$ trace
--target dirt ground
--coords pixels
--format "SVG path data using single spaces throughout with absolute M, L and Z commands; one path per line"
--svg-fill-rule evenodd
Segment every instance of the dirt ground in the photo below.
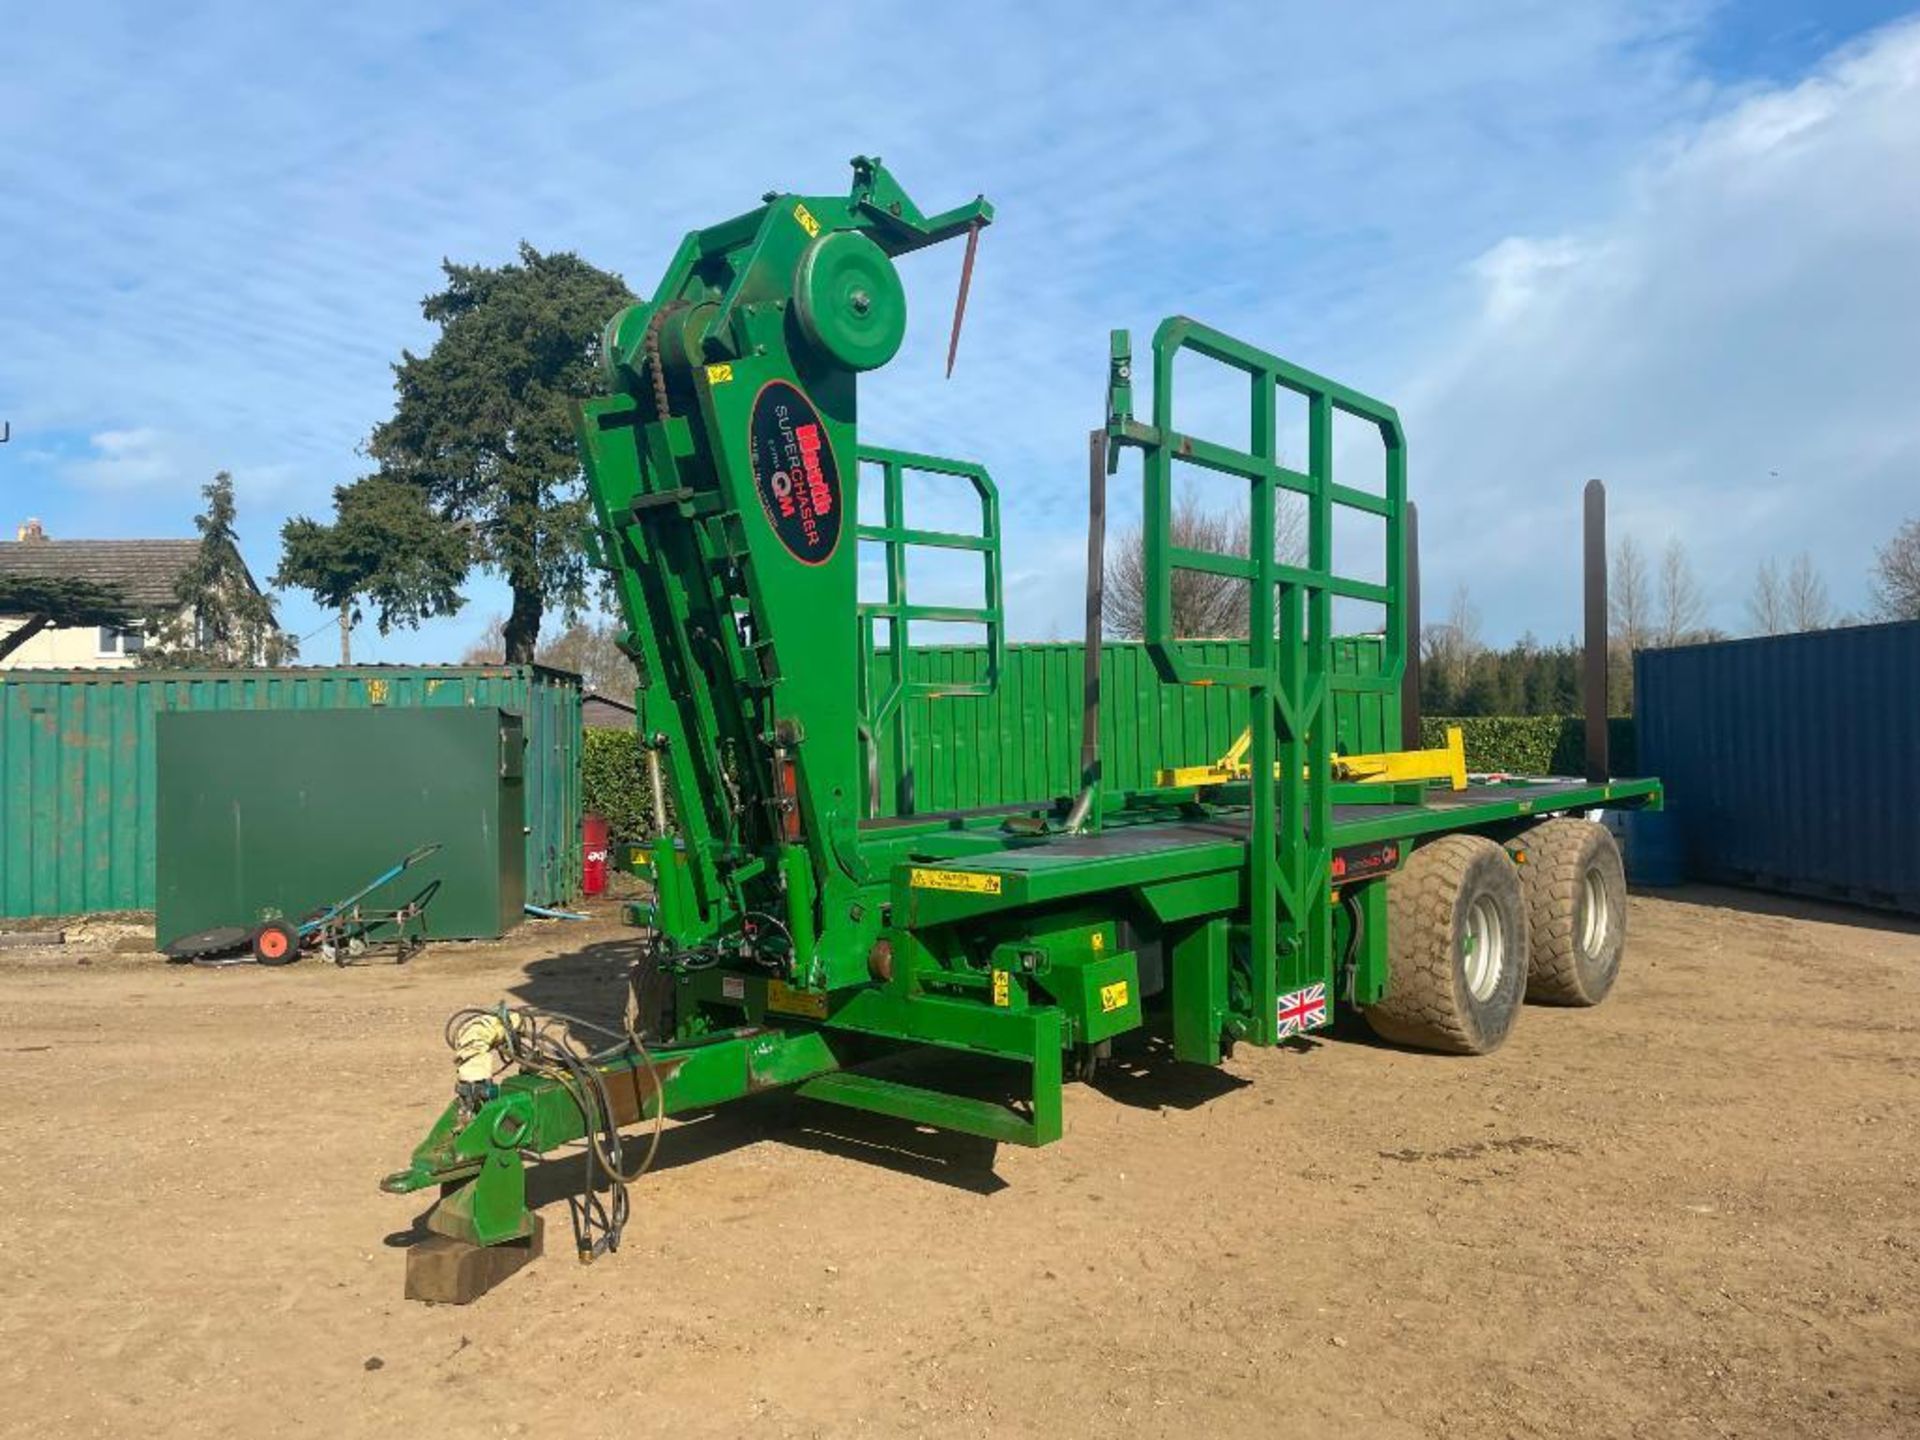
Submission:
M 516 993 L 556 1005 L 614 1005 L 623 936 L 614 924 L 546 925 L 508 945 L 436 947 L 406 968 L 193 971 L 107 950 L 0 951 L 0 1433 L 45 1436 L 883 1436 L 1916 1436 L 1920 1423 L 1920 927 L 1726 891 L 1633 899 L 1628 971 L 1606 1007 L 1579 1013 L 1530 1008 L 1504 1051 L 1479 1061 L 1400 1053 L 1354 1036 L 1237 1057 L 1223 1072 L 1137 1065 L 1068 1092 L 1066 1140 L 1041 1151 L 989 1147 L 779 1096 L 672 1128 L 619 1255 L 583 1268 L 567 1252 L 565 1207 L 549 1201 L 549 1254 L 470 1308 L 404 1302 L 403 1256 L 422 1202 L 377 1192 L 441 1108 L 452 1081 L 440 1023 L 454 1005 Z

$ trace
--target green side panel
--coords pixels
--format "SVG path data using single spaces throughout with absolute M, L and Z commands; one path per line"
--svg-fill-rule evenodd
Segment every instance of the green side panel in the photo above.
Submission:
M 1344 754 L 1373 754 L 1400 749 L 1400 699 L 1397 689 L 1386 693 L 1343 687 L 1341 681 L 1346 678 L 1376 679 L 1381 675 L 1385 651 L 1377 636 L 1341 636 L 1332 641 L 1333 698 L 1336 746 Z
M 904 700 L 913 757 L 913 813 L 1060 800 L 1079 790 L 1084 646 L 1075 642 L 1006 645 L 997 687 L 989 696 L 917 695 Z M 1237 687 L 1171 685 L 1161 679 L 1142 643 L 1112 642 L 1102 646 L 1102 774 L 1108 792 L 1150 788 L 1161 768 L 1205 763 L 1218 758 L 1247 726 L 1247 695 Z M 1371 753 L 1398 747 L 1398 695 L 1340 688 L 1341 677 L 1378 677 L 1383 649 L 1377 636 L 1353 636 L 1334 641 L 1336 743 L 1346 753 Z M 989 653 L 982 647 L 915 647 L 906 654 L 908 680 L 929 686 L 964 686 L 988 674 Z M 1249 649 L 1243 641 L 1207 641 L 1186 647 L 1206 663 L 1245 665 Z M 892 802 L 899 793 L 897 758 L 884 746 L 880 757 L 882 814 L 899 813 Z M 876 689 L 885 683 L 886 655 L 872 657 Z
M 578 677 L 537 666 L 312 668 L 205 672 L 69 670 L 19 670 L 0 673 L 0 918 L 151 909 L 156 898 L 156 716 L 177 712 L 226 711 L 266 712 L 430 707 L 507 710 L 524 718 L 527 738 L 523 854 L 527 901 L 563 905 L 579 893 L 582 746 Z
M 365 902 L 370 909 L 391 908 L 436 883 L 425 917 L 429 935 L 446 938 L 495 938 L 519 920 L 524 900 L 524 737 L 521 717 L 496 709 L 430 705 L 406 709 L 169 713 L 156 719 L 159 768 L 157 934 L 162 943 L 215 926 L 253 923 L 277 915 L 294 920 L 359 890 L 410 851 L 435 842 L 444 847 Z

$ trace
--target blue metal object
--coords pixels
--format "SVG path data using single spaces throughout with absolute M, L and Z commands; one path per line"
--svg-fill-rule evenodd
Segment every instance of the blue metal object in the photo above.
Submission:
M 1691 878 L 1825 897 L 1920 915 L 1920 620 L 1642 652 L 1635 656 L 1636 727 L 1641 768 L 1664 778 Z
M 303 936 L 320 931 L 369 895 L 400 875 L 418 861 L 438 851 L 442 846 L 436 842 L 418 848 L 354 893 L 301 923 L 298 928 Z
M 1688 878 L 1680 815 L 1670 809 L 1607 812 L 1606 822 L 1619 841 L 1629 881 L 1634 885 L 1655 888 L 1669 888 L 1684 884 Z

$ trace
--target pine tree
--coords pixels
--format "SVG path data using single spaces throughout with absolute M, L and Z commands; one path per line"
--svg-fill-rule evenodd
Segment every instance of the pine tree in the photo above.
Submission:
M 241 555 L 235 531 L 236 508 L 231 475 L 223 470 L 202 491 L 208 508 L 195 519 L 201 543 L 194 559 L 182 572 L 175 586 L 176 610 L 162 620 L 138 658 L 142 666 L 161 668 L 208 668 L 277 666 L 295 657 L 298 643 L 278 626 L 274 602 L 257 587 Z

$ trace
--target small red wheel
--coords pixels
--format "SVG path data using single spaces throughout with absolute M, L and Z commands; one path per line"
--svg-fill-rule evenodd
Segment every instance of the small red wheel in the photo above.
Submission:
M 252 938 L 252 949 L 255 959 L 262 965 L 277 966 L 289 964 L 299 958 L 299 938 L 297 930 L 285 921 L 268 921 L 255 929 Z

